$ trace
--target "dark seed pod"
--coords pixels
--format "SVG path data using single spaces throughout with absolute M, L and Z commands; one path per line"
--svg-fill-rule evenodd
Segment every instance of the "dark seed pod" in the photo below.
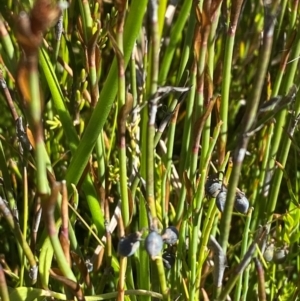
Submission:
M 163 240 L 161 236 L 155 231 L 153 231 L 149 233 L 145 240 L 145 248 L 148 254 L 153 258 L 160 254 L 161 251 L 163 247 Z
M 227 191 L 225 190 L 221 191 L 217 196 L 216 201 L 216 205 L 220 212 L 223 212 L 225 208 L 226 199 L 227 195 Z
M 234 205 L 236 211 L 240 213 L 245 214 L 248 212 L 249 206 L 249 202 L 245 195 L 241 192 L 238 192 L 236 195 L 236 197 Z
M 221 190 L 222 190 L 222 182 L 217 178 L 211 179 L 213 178 L 209 178 L 206 183 L 205 186 L 205 188 L 206 194 L 213 198 L 216 198 Z
M 140 232 L 135 232 L 137 233 L 132 233 L 125 237 L 122 237 L 119 242 L 118 245 L 118 252 L 121 256 L 126 257 L 132 256 L 140 246 L 141 234 Z
M 288 253 L 286 249 L 284 248 L 279 248 L 275 250 L 274 251 L 273 262 L 277 264 L 279 264 L 285 262 L 285 261 L 287 257 L 287 253 Z
M 167 251 L 165 252 L 164 252 L 162 256 L 163 260 L 164 267 L 168 269 L 172 269 L 171 268 L 175 263 L 175 255 Z
M 176 227 L 172 226 L 170 226 L 163 231 L 162 236 L 164 242 L 169 245 L 173 245 L 177 242 L 179 234 L 179 233 Z

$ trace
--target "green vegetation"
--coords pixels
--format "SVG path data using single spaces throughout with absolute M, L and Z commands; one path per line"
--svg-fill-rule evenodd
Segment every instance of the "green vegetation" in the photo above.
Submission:
M 2 111 L 0 121 L 0 301 L 41 300 L 225 300 L 229 295 L 232 300 L 299 300 L 300 267 L 299 250 L 300 235 L 299 228 L 300 215 L 299 192 L 300 168 L 298 171 L 300 101 L 298 60 L 300 56 L 300 9 L 298 1 L 277 0 L 273 1 L 168 0 L 106 0 L 57 2 L 53 0 L 6 1 L 0 5 L 0 99 Z

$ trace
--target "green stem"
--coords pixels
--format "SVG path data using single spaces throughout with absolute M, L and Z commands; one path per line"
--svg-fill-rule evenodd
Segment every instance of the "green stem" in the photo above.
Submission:
M 226 147 L 228 136 L 228 116 L 229 96 L 231 79 L 232 61 L 233 52 L 236 32 L 237 25 L 243 1 L 239 0 L 235 0 L 237 1 L 232 1 L 230 21 L 228 28 L 226 42 L 225 47 L 224 62 L 223 75 L 221 95 L 220 118 L 223 122 L 221 132 L 219 144 L 219 162 L 222 163 L 224 159 L 226 151 Z
M 251 208 L 249 212 L 247 215 L 245 226 L 243 233 L 242 245 L 241 249 L 240 258 L 243 258 L 245 255 L 246 254 L 249 243 L 249 239 L 250 223 L 252 218 L 252 214 L 253 210 Z M 247 291 L 242 287 L 243 278 L 243 274 L 241 274 L 241 275 L 238 279 L 235 291 L 234 300 L 234 301 L 238 301 L 241 300 L 241 294 L 242 292 L 245 297 L 247 295 Z
M 45 195 L 49 193 L 49 189 L 47 177 L 47 163 L 44 157 L 44 147 L 42 120 L 42 112 L 40 95 L 39 82 L 39 78 L 37 62 L 37 55 L 33 55 L 28 58 L 27 62 L 29 73 L 29 85 L 30 95 L 29 106 L 30 118 L 35 144 L 36 175 L 38 194 Z
M 99 99 L 100 99 L 95 108 L 76 151 L 67 171 L 65 179 L 66 178 L 67 183 L 72 183 L 77 184 L 83 172 L 92 151 L 109 113 L 117 92 L 117 64 L 115 59 L 114 61 L 108 75 L 105 83 L 101 91 Z M 131 4 L 131 8 L 126 21 L 124 32 L 124 63 L 126 68 L 132 50 L 140 29 L 148 0 L 133 0 Z
M 120 184 L 122 216 L 125 229 L 127 227 L 130 219 L 129 212 L 128 186 L 127 183 L 127 167 L 126 144 L 126 124 L 127 112 L 125 103 L 126 99 L 125 67 L 123 57 L 123 32 L 125 12 L 122 10 L 126 7 L 121 7 L 118 14 L 117 37 L 117 45 L 119 49 L 120 54 L 117 54 L 118 68 L 118 104 L 119 110 L 118 139 L 119 156 L 120 164 Z
M 25 165 L 25 161 L 24 159 L 23 174 L 23 183 L 24 187 L 23 194 L 24 194 L 23 199 L 24 208 L 23 215 L 23 235 L 26 239 L 27 233 L 28 215 L 28 206 L 29 208 L 28 201 L 28 181 L 27 166 Z M 20 276 L 20 285 L 23 286 L 25 262 L 22 258 L 23 263 L 21 267 Z
M 221 124 L 220 122 L 216 127 L 213 134 L 213 138 L 209 146 L 209 147 L 203 168 L 201 171 L 201 175 L 200 182 L 198 185 L 195 197 L 195 201 L 193 206 L 191 206 L 193 209 L 192 216 L 193 214 L 193 228 L 192 232 L 191 243 L 189 251 L 189 260 L 191 272 L 190 275 L 190 286 L 189 291 L 191 300 L 196 300 L 196 291 L 199 287 L 194 285 L 197 280 L 197 275 L 201 274 L 202 266 L 199 266 L 197 272 L 197 266 L 196 262 L 198 246 L 198 236 L 200 229 L 200 224 L 202 212 L 201 207 L 204 196 L 204 187 L 207 176 L 209 164 L 211 159 L 211 156 L 217 141 L 220 132 Z M 202 242 L 204 247 L 207 243 L 208 237 L 204 237 Z M 204 260 L 203 257 L 201 257 L 201 260 Z M 209 235 L 207 232 L 205 235 Z M 204 256 L 203 254 L 198 256 Z M 200 261 L 198 265 L 201 265 Z
M 177 20 L 172 29 L 170 37 L 170 42 L 169 42 L 164 54 L 160 69 L 158 80 L 159 84 L 161 85 L 165 84 L 166 79 L 173 59 L 176 48 L 181 37 L 182 32 L 187 19 L 188 19 L 191 10 L 192 4 L 192 0 L 188 0 L 184 1 L 182 6 Z
M 220 230 L 220 244 L 225 253 L 226 253 L 229 234 L 231 226 L 232 215 L 236 191 L 241 171 L 242 165 L 249 141 L 249 137 L 245 135 L 253 125 L 255 121 L 259 102 L 270 58 L 271 53 L 276 12 L 276 7 L 272 7 L 272 10 L 268 11 L 265 21 L 264 36 L 262 48 L 259 55 L 258 66 L 252 90 L 248 101 L 245 115 L 242 122 L 242 128 L 239 141 L 238 141 L 233 160 L 233 168 L 228 188 L 228 192 L 224 211 L 221 219 Z
M 54 216 L 55 206 L 58 200 L 59 196 L 59 191 L 61 187 L 60 183 L 55 182 L 53 187 L 52 187 L 50 196 L 43 199 L 42 202 L 42 206 L 49 237 L 54 251 L 59 268 L 64 276 L 77 283 L 77 280 L 73 273 L 73 272 L 66 258 L 61 245 L 60 241 L 58 237 L 58 232 L 56 228 L 55 220 Z
M 151 101 L 149 109 L 149 114 L 147 134 L 147 171 L 146 176 L 147 188 L 146 186 L 147 194 L 147 201 L 153 221 L 155 221 L 156 217 L 155 192 L 154 165 L 155 167 L 154 156 L 155 153 L 154 140 L 156 130 L 155 128 L 155 124 L 157 109 L 157 101 Z M 156 93 L 157 89 L 157 85 L 159 65 L 159 48 L 158 31 L 157 8 L 157 3 L 155 3 L 155 0 L 151 0 L 151 45 L 150 52 L 151 58 L 149 64 L 151 73 L 150 74 L 150 97 Z M 156 226 L 155 225 L 151 225 L 155 230 Z
M 47 80 L 50 90 L 54 107 L 60 118 L 64 132 L 68 140 L 68 143 L 72 154 L 77 153 L 77 147 L 79 140 L 70 115 L 65 103 L 64 97 L 57 79 L 54 69 L 48 56 L 45 49 L 41 49 L 39 55 L 39 62 L 42 68 L 44 74 Z M 87 201 L 93 220 L 93 221 L 97 228 L 99 236 L 104 233 L 104 219 L 102 210 L 101 210 L 96 191 L 90 175 L 88 174 L 83 183 L 83 188 L 86 195 Z M 73 184 L 77 184 L 82 174 L 79 175 L 78 171 L 76 171 L 72 174 L 73 178 L 75 175 L 77 179 L 76 183 L 72 182 L 72 178 L 66 182 L 69 188 Z M 86 166 L 81 165 L 82 173 Z M 47 153 L 44 149 L 44 158 Z M 95 141 L 99 138 L 99 134 Z
M 281 111 L 276 119 L 276 122 L 274 130 L 274 135 L 272 139 L 272 142 L 270 150 L 270 158 L 276 158 L 278 150 L 280 145 L 287 146 L 284 144 L 282 144 L 282 139 L 287 139 L 286 135 L 282 138 L 283 129 L 286 119 L 287 109 Z M 300 34 L 298 31 L 296 38 L 297 43 L 293 48 L 293 52 L 291 56 L 292 62 L 287 66 L 286 75 L 283 85 L 284 93 L 286 94 L 292 85 L 294 79 L 298 64 L 294 59 L 299 57 L 300 53 Z M 269 199 L 270 201 L 267 209 L 269 215 L 273 211 L 275 207 L 277 202 L 277 197 L 272 199 L 270 194 Z M 270 160 L 268 166 L 268 170 L 271 171 L 275 164 L 275 160 Z M 278 195 L 278 191 L 276 191 L 275 182 L 272 183 L 274 197 L 275 196 Z M 277 175 L 276 181 L 280 188 L 281 177 L 283 176 Z
M 89 1 L 85 0 L 79 0 L 78 3 L 79 3 L 81 18 L 82 22 L 82 26 L 84 33 L 84 39 L 87 46 L 92 34 L 92 30 L 93 20 L 92 20 Z
M 300 113 L 300 93 L 298 93 L 297 96 L 295 105 L 294 110 L 294 114 L 290 116 L 289 128 L 287 130 L 290 135 L 284 135 L 281 141 L 282 147 L 277 160 L 282 166 L 284 169 L 286 164 L 290 149 L 291 143 L 292 142 L 290 137 L 293 137 L 295 129 L 295 125 L 294 124 L 296 119 Z M 274 177 L 272 181 L 269 200 L 267 210 L 268 221 L 271 221 L 273 217 L 272 214 L 275 209 L 277 202 L 281 185 L 283 173 L 278 167 L 275 172 Z
M 194 101 L 196 89 L 196 66 L 195 61 L 192 65 L 192 69 L 189 83 L 191 87 L 190 91 L 188 92 L 186 114 L 184 123 L 183 138 L 184 143 L 182 143 L 181 151 L 180 155 L 182 159 L 180 160 L 179 171 L 179 176 L 182 178 L 185 170 L 189 171 L 190 163 L 190 159 L 188 155 L 189 146 L 191 142 L 191 133 L 192 117 Z M 179 202 L 176 213 L 175 223 L 177 224 L 181 219 L 183 214 L 186 197 L 186 190 L 183 184 L 180 193 Z
M 32 252 L 25 238 L 22 233 L 18 223 L 17 222 L 13 216 L 11 212 L 7 207 L 5 203 L 6 203 L 6 201 L 0 197 L 0 210 L 2 213 L 12 231 L 13 231 L 16 238 L 20 246 L 29 262 L 31 269 L 31 275 L 33 283 L 35 283 L 37 279 L 36 280 L 37 274 L 37 265 L 34 254 Z

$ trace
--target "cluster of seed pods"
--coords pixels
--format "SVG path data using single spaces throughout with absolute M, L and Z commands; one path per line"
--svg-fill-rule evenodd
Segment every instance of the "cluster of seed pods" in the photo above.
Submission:
M 285 246 L 281 247 L 275 247 L 274 243 L 270 243 L 265 250 L 263 254 L 264 259 L 268 262 L 272 262 L 276 264 L 280 264 L 284 262 L 285 262 L 286 259 L 288 254 L 288 250 Z
M 163 249 L 163 245 L 164 243 L 170 246 L 175 245 L 178 239 L 179 233 L 176 227 L 172 226 L 167 227 L 169 228 L 164 229 L 160 235 L 157 231 L 151 230 L 148 234 L 144 242 L 145 249 L 151 258 L 154 259 L 160 254 Z M 142 234 L 142 232 L 135 232 L 137 233 L 132 233 L 125 237 L 121 238 L 118 244 L 118 252 L 121 256 L 126 257 L 132 256 L 136 251 L 139 248 Z M 175 255 L 170 252 L 166 251 L 162 255 L 164 263 L 167 268 L 171 268 L 175 261 Z
M 220 212 L 223 212 L 225 208 L 225 204 L 227 195 L 227 189 L 224 185 L 219 179 L 219 178 L 215 176 L 208 178 L 208 179 L 205 185 L 205 188 L 206 194 L 213 198 L 216 198 L 216 205 Z M 249 206 L 249 202 L 244 193 L 240 191 L 237 191 L 236 194 L 234 206 L 235 210 L 240 213 L 245 214 L 248 212 Z

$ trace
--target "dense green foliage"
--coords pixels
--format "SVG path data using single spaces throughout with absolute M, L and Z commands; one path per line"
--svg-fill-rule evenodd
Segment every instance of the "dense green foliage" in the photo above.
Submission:
M 298 155 L 300 104 L 298 59 L 300 55 L 300 9 L 298 1 L 279 0 L 275 1 L 168 0 L 105 0 L 57 2 L 53 0 L 19 1 L 5 0 L 0 6 L 0 99 L 2 110 L 0 121 L 0 301 L 40 300 L 225 300 L 229 295 L 232 300 L 298 300 L 300 278 L 299 241 L 299 222 L 300 216 Z

